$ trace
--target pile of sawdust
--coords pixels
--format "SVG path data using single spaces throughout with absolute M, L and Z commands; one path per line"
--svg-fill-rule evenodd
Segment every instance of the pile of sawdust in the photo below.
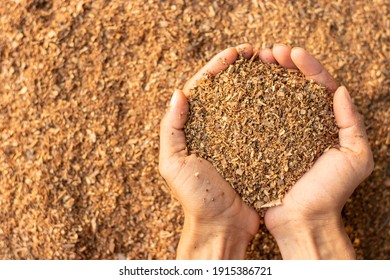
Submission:
M 246 42 L 253 43 L 258 49 L 278 43 L 304 47 L 318 59 L 340 83 L 347 86 L 358 108 L 364 115 L 376 165 L 372 176 L 356 190 L 343 211 L 344 223 L 359 258 L 389 258 L 389 210 L 390 107 L 387 48 L 389 37 L 387 22 L 388 6 L 385 0 L 376 0 L 374 5 L 369 1 L 357 0 L 346 3 L 342 1 L 235 1 L 215 0 L 206 1 L 70 0 L 7 0 L 0 3 L 0 259 L 173 259 L 184 219 L 181 207 L 173 198 L 158 172 L 159 124 L 174 88 L 181 88 L 189 78 L 219 51 Z M 278 259 L 280 255 L 275 242 L 263 224 L 248 249 L 247 259 Z
M 187 146 L 190 152 L 210 161 L 246 202 L 260 212 L 261 208 L 278 204 L 287 192 L 306 171 L 308 171 L 322 152 L 336 144 L 338 131 L 332 109 L 332 95 L 322 86 L 306 79 L 300 72 L 290 72 L 275 64 L 266 64 L 253 57 L 249 60 L 242 57 L 227 69 L 213 77 L 202 79 L 192 91 L 189 98 L 190 108 L 190 116 L 185 128 Z

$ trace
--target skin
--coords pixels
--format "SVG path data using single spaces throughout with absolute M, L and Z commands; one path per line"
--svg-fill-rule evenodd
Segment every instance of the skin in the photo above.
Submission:
M 334 95 L 334 112 L 339 131 L 340 146 L 324 153 L 315 164 L 293 187 L 285 197 L 281 206 L 271 208 L 266 212 L 265 221 L 267 228 L 276 239 L 284 259 L 354 259 L 354 251 L 342 225 L 341 210 L 348 198 L 354 190 L 373 170 L 373 158 L 367 138 L 362 117 L 357 112 L 345 87 L 338 87 L 337 83 L 318 61 L 302 48 L 291 49 L 284 45 L 276 45 L 271 49 L 265 49 L 258 52 L 259 59 L 267 63 L 277 63 L 288 69 L 299 70 L 307 77 L 326 86 Z M 229 48 L 218 54 L 186 83 L 183 90 L 176 90 L 172 97 L 170 105 L 161 123 L 160 132 L 160 144 L 159 169 L 175 197 L 179 200 L 184 210 L 185 218 L 183 230 L 177 251 L 177 259 L 243 259 L 249 242 L 258 231 L 260 219 L 255 210 L 244 203 L 238 195 L 209 162 L 188 154 L 183 129 L 187 120 L 189 107 L 187 100 L 191 88 L 207 73 L 214 75 L 224 70 L 237 59 L 239 52 L 243 52 L 245 57 L 249 58 L 255 53 L 251 45 L 244 44 L 234 48 Z

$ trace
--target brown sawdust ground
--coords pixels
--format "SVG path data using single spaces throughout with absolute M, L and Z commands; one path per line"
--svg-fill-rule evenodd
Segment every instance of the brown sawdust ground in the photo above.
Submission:
M 385 0 L 365 1 L 265 1 L 190 1 L 28 0 L 4 0 L 0 5 L 0 259 L 170 259 L 174 257 L 183 219 L 181 208 L 171 197 L 167 188 L 158 173 L 159 123 L 173 89 L 179 87 L 219 50 L 245 42 L 253 43 L 257 47 L 269 47 L 279 42 L 306 48 L 320 60 L 339 82 L 347 85 L 358 108 L 364 115 L 376 163 L 375 170 L 369 179 L 360 186 L 348 202 L 343 212 L 346 228 L 360 259 L 390 259 L 389 227 L 390 89 L 388 73 L 389 17 Z M 276 243 L 263 226 L 249 247 L 247 257 L 251 259 L 271 259 L 280 258 Z

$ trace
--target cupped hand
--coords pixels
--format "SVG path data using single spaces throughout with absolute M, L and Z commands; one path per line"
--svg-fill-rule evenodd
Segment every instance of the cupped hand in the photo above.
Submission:
M 183 130 L 189 114 L 189 106 L 187 100 L 191 90 L 199 79 L 203 78 L 205 74 L 214 75 L 226 69 L 230 64 L 234 63 L 240 51 L 247 59 L 254 54 L 251 45 L 245 44 L 234 48 L 229 48 L 218 54 L 186 83 L 183 91 L 177 89 L 173 95 L 168 109 L 161 123 L 160 130 L 160 144 L 159 167 L 160 172 L 175 196 L 183 207 L 185 218 L 183 231 L 177 253 L 177 257 L 186 259 L 197 258 L 205 259 L 210 258 L 231 258 L 235 259 L 244 258 L 247 244 L 257 232 L 260 220 L 256 211 L 247 205 L 243 201 L 233 189 L 220 175 L 210 162 L 187 153 L 185 135 Z
M 356 110 L 346 87 L 338 87 L 336 82 L 322 65 L 312 56 L 302 48 L 290 48 L 283 45 L 277 45 L 271 50 L 263 50 L 260 56 L 266 57 L 270 63 L 277 63 L 286 68 L 299 70 L 307 77 L 325 86 L 334 94 L 333 103 L 334 114 L 339 131 L 339 146 L 326 151 L 315 163 L 311 169 L 298 181 L 286 195 L 282 205 L 268 209 L 265 216 L 265 222 L 267 227 L 277 240 L 284 258 L 354 258 L 354 252 L 342 224 L 341 211 L 347 200 L 356 188 L 373 170 L 373 159 L 366 133 L 363 118 Z M 312 245 L 311 251 L 308 244 Z M 322 247 L 317 245 L 322 243 Z
M 338 87 L 336 82 L 320 63 L 302 48 L 291 49 L 283 45 L 279 45 L 272 48 L 259 51 L 259 58 L 266 63 L 277 63 L 286 68 L 299 70 L 307 77 L 327 87 L 330 92 L 334 92 L 334 112 L 339 131 L 340 146 L 324 153 L 315 164 L 293 187 L 284 198 L 283 205 L 271 208 L 267 212 L 265 216 L 266 225 L 277 241 L 284 258 L 352 258 L 354 254 L 349 240 L 343 228 L 341 218 L 341 209 L 358 184 L 371 173 L 373 166 L 372 155 L 365 132 L 363 120 L 354 107 L 348 92 L 344 87 Z M 237 59 L 239 48 L 229 48 L 216 56 L 191 79 L 185 84 L 184 91 L 176 91 L 172 97 L 171 104 L 161 124 L 160 163 L 160 172 L 183 207 L 185 215 L 185 223 L 177 254 L 177 258 L 243 258 L 248 241 L 256 233 L 259 223 L 259 218 L 256 212 L 244 203 L 230 186 L 207 161 L 188 154 L 183 129 L 187 119 L 189 109 L 186 97 L 199 79 L 206 73 L 214 75 L 225 69 Z M 253 48 L 246 44 L 238 47 L 245 50 L 243 55 L 248 58 L 253 55 Z

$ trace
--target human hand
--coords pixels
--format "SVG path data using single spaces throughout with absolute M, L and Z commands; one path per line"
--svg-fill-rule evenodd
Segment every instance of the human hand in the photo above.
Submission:
M 224 70 L 237 59 L 239 51 L 243 51 L 243 55 L 248 58 L 252 56 L 253 50 L 250 45 L 246 44 L 233 48 L 228 48 L 217 55 L 185 84 L 184 91 L 176 90 L 172 97 L 170 105 L 161 123 L 160 134 L 159 170 L 173 193 L 183 207 L 185 218 L 183 230 L 177 252 L 177 259 L 243 259 L 249 242 L 258 231 L 260 220 L 256 211 L 245 204 L 239 196 L 228 183 L 224 180 L 211 163 L 203 159 L 198 158 L 193 154 L 189 155 L 186 148 L 185 134 L 183 130 L 188 117 L 189 107 L 186 97 L 199 79 L 203 78 L 206 73 L 214 75 Z
M 284 197 L 282 205 L 268 209 L 265 216 L 265 223 L 270 232 L 276 239 L 284 259 L 298 258 L 303 259 L 321 258 L 330 259 L 347 259 L 354 258 L 355 254 L 349 239 L 346 234 L 342 223 L 341 212 L 344 205 L 357 186 L 372 172 L 374 164 L 371 151 L 365 130 L 363 118 L 357 112 L 345 87 L 338 87 L 335 81 L 320 63 L 302 48 L 295 48 L 291 50 L 287 46 L 279 45 L 270 50 L 263 51 L 267 56 L 270 63 L 277 63 L 286 68 L 299 70 L 307 77 L 326 86 L 330 91 L 334 92 L 334 112 L 336 121 L 339 128 L 339 147 L 328 150 L 317 160 L 313 166 L 292 188 Z

